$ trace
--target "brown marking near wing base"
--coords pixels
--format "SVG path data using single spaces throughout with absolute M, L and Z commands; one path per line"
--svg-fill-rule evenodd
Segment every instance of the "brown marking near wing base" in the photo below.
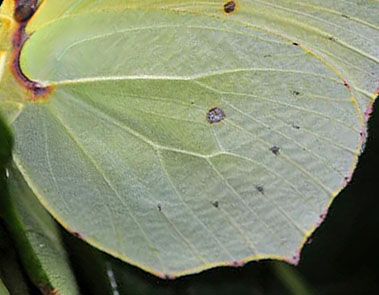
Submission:
M 25 43 L 29 37 L 26 33 L 25 30 L 27 23 L 38 8 L 37 4 L 37 0 L 32 0 L 28 1 L 22 0 L 16 0 L 16 7 L 14 16 L 17 22 L 18 20 L 18 25 L 12 37 L 12 44 L 13 50 L 11 66 L 11 71 L 18 82 L 32 94 L 29 99 L 33 101 L 44 98 L 53 91 L 54 87 L 50 86 L 45 86 L 38 82 L 30 80 L 23 72 L 20 65 L 20 59 L 21 51 Z M 22 11 L 26 11 L 24 16 Z

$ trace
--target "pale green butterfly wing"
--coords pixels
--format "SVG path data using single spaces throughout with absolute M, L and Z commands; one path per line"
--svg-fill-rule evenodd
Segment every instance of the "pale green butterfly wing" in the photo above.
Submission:
M 23 108 L 13 123 L 16 138 L 15 161 L 28 183 L 44 205 L 63 225 L 100 249 L 158 275 L 183 275 L 218 265 L 235 264 L 262 258 L 280 258 L 296 263 L 301 246 L 323 216 L 326 209 L 351 176 L 364 139 L 366 111 L 372 103 L 377 84 L 378 66 L 376 3 L 354 4 L 354 10 L 342 1 L 237 1 L 234 12 L 225 14 L 222 1 L 74 1 L 64 3 L 45 0 L 26 28 L 32 36 L 25 44 L 21 57 L 21 67 L 29 78 L 54 88 L 52 94 L 36 103 L 23 101 Z M 223 111 L 219 122 L 213 122 L 209 112 L 216 108 Z

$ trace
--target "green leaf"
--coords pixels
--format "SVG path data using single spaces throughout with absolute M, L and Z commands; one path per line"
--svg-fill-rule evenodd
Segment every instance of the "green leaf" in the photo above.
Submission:
M 19 263 L 19 261 L 16 253 L 11 239 L 6 231 L 2 222 L 0 222 L 0 292 L 1 295 L 10 293 L 12 295 L 26 295 L 30 294 L 26 281 Z M 8 290 L 4 292 L 4 288 Z M 1 286 L 2 284 L 5 286 Z M 3 196 L 3 194 L 0 195 Z
M 266 258 L 275 258 L 297 263 L 301 247 L 326 214 L 327 207 L 350 179 L 365 140 L 366 124 L 378 86 L 378 2 L 370 1 L 314 0 L 301 1 L 237 0 L 234 11 L 224 12 L 224 1 L 130 0 L 72 1 L 45 0 L 25 27 L 29 37 L 21 51 L 20 63 L 23 72 L 34 82 L 19 83 L 6 67 L 0 89 L 0 106 L 15 130 L 14 162 L 39 200 L 62 225 L 95 247 L 162 277 L 182 275 L 221 265 L 240 265 L 248 261 Z M 17 26 L 11 19 L 3 47 L 4 64 L 10 65 L 16 49 L 8 42 Z M 12 0 L 4 3 L 3 19 L 12 17 Z
M 18 258 L 14 250 L 12 242 L 4 227 L 2 217 L 3 209 L 3 204 L 2 200 L 5 198 L 7 191 L 5 182 L 6 178 L 5 165 L 7 164 L 11 157 L 12 140 L 11 135 L 1 116 L 0 117 L 0 294 L 5 295 L 9 294 L 9 289 L 12 295 L 24 295 L 29 294 L 20 266 L 18 262 Z
M 7 295 L 9 295 L 9 293 L 2 281 L 0 277 L 0 294 Z
M 0 119 L 0 170 L 1 176 L 2 178 L 5 171 L 5 166 L 9 161 L 11 158 L 11 151 L 13 143 L 8 127 L 5 124 L 1 116 Z M 4 186 L 3 182 L 5 182 L 3 178 L 0 179 L 1 186 Z
M 4 219 L 14 239 L 23 264 L 32 282 L 45 294 L 57 292 L 62 295 L 78 295 L 78 288 L 69 263 L 68 258 L 62 243 L 59 230 L 56 223 L 40 204 L 25 182 L 19 172 L 12 168 L 8 170 L 8 180 L 9 196 L 3 196 L 4 200 L 1 202 Z
M 115 295 L 108 276 L 106 266 L 106 257 L 110 256 L 107 255 L 72 235 L 64 231 L 63 234 L 64 241 L 70 254 L 70 261 L 72 262 L 72 266 L 75 271 L 76 276 L 81 289 L 81 294 L 102 295 Z
M 309 295 L 314 294 L 312 290 L 298 272 L 291 266 L 284 264 L 280 262 L 276 262 L 272 264 L 272 268 L 273 268 L 278 277 L 291 293 L 291 294 L 296 295 Z

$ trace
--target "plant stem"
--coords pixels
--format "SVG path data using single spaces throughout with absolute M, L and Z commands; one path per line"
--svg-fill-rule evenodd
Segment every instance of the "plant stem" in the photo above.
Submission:
M 291 266 L 285 263 L 281 262 L 273 262 L 272 264 L 274 272 L 278 278 L 287 289 L 291 291 L 291 294 L 296 295 L 312 295 L 313 293 L 311 289 L 305 281 L 297 271 Z

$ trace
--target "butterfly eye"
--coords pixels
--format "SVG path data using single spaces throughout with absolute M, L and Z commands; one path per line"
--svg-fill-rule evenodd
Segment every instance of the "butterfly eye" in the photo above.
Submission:
M 20 23 L 27 21 L 34 13 L 36 8 L 35 3 L 23 3 L 25 4 L 21 4 L 16 7 L 14 15 L 15 20 Z

